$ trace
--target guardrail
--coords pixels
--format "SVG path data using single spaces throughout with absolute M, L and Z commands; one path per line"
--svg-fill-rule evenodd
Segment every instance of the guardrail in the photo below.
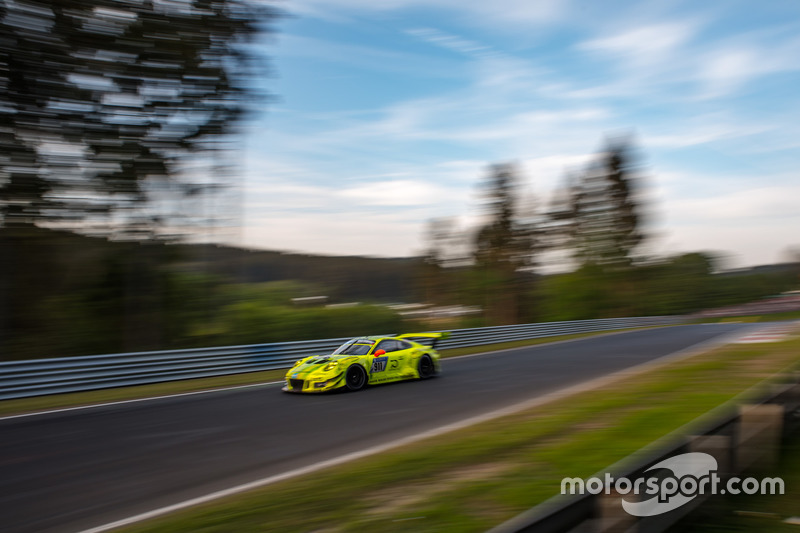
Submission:
M 775 468 L 783 440 L 800 430 L 800 374 L 794 373 L 791 382 L 776 385 L 757 403 L 724 406 L 713 414 L 706 423 L 683 435 L 662 440 L 591 477 L 604 478 L 606 472 L 614 479 L 626 478 L 635 484 L 636 480 L 654 475 L 648 469 L 662 461 L 684 453 L 701 452 L 713 456 L 717 462 L 719 479 L 724 483 L 734 476 L 750 472 L 763 472 Z M 603 533 L 622 532 L 661 533 L 674 526 L 698 507 L 716 496 L 707 491 L 682 506 L 662 514 L 640 517 L 632 516 L 624 511 L 621 504 L 622 496 L 611 488 L 608 495 L 604 484 L 601 492 L 556 496 L 492 529 L 487 533 Z M 627 495 L 628 501 L 637 501 L 636 495 Z
M 187 379 L 287 368 L 303 356 L 330 353 L 347 338 L 332 339 L 180 350 L 129 353 L 63 358 L 59 358 L 0 363 L 0 400 L 70 392 L 74 392 Z M 682 322 L 681 317 L 633 317 L 608 319 L 527 324 L 453 330 L 450 337 L 437 345 L 438 349 L 458 348 L 561 335 L 613 330 L 635 327 L 670 325 Z

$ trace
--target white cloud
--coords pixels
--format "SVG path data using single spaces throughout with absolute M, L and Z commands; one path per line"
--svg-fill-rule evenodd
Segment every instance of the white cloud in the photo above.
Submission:
M 615 59 L 623 59 L 627 61 L 624 67 L 628 69 L 652 69 L 662 67 L 684 48 L 697 31 L 697 22 L 680 22 L 676 21 L 642 26 L 625 32 L 586 41 L 578 44 L 578 48 L 587 51 L 609 55 Z
M 427 142 L 450 143 L 460 146 L 481 146 L 483 152 L 495 150 L 497 159 L 515 159 L 530 153 L 559 153 L 574 142 L 577 133 L 597 139 L 607 129 L 613 113 L 607 108 L 598 106 L 556 106 L 530 99 L 537 89 L 535 80 L 521 78 L 517 69 L 504 70 L 500 68 L 487 71 L 479 68 L 472 83 L 454 92 L 423 98 L 404 100 L 371 112 L 360 119 L 353 118 L 344 123 L 334 118 L 329 121 L 329 129 L 323 121 L 312 137 L 275 132 L 274 146 L 283 153 L 292 152 L 309 156 L 350 154 L 356 146 L 361 154 L 372 153 L 374 161 L 389 160 L 398 153 L 393 146 L 407 150 L 407 143 Z M 448 160 L 432 161 L 429 165 Z
M 406 31 L 408 34 L 441 47 L 467 55 L 473 55 L 491 50 L 490 48 L 479 43 L 449 34 L 433 28 L 414 28 Z
M 370 182 L 344 189 L 339 193 L 343 198 L 353 200 L 363 205 L 386 206 L 411 206 L 428 205 L 439 202 L 446 195 L 444 190 L 430 183 L 412 180 L 391 180 L 385 181 Z
M 591 153 L 583 154 L 563 154 L 525 159 L 521 162 L 521 167 L 524 174 L 533 183 L 538 195 L 543 195 L 542 201 L 548 201 L 553 192 L 563 186 L 565 178 L 568 174 L 581 171 L 595 155 Z
M 712 197 L 676 199 L 670 202 L 670 212 L 675 224 L 679 224 L 683 221 L 702 222 L 724 221 L 733 225 L 752 224 L 761 219 L 775 220 L 793 218 L 800 223 L 800 213 L 797 200 L 800 196 L 800 185 L 795 186 L 763 186 L 723 193 Z
M 800 39 L 793 38 L 782 42 L 774 43 L 757 42 L 751 39 L 738 39 L 731 43 L 726 43 L 713 49 L 701 56 L 698 66 L 698 77 L 703 89 L 702 98 L 715 98 L 735 92 L 754 79 L 777 73 L 800 70 Z
M 354 210 L 337 214 L 329 213 L 294 213 L 266 214 L 244 227 L 243 240 L 246 246 L 288 251 L 338 255 L 364 255 L 390 257 L 408 256 L 420 249 L 422 222 L 410 222 L 372 212 L 362 212 Z
M 749 123 L 741 121 L 736 121 L 730 117 L 717 113 L 696 116 L 688 121 L 682 119 L 678 125 L 663 125 L 660 130 L 648 128 L 643 137 L 643 144 L 650 149 L 659 148 L 667 148 L 671 149 L 688 147 L 728 140 L 760 135 L 774 130 L 775 126 L 767 124 Z
M 706 60 L 706 67 L 700 75 L 705 84 L 705 98 L 717 97 L 733 91 L 749 79 L 757 74 L 759 70 L 757 54 L 753 50 L 741 49 L 732 49 L 713 53 Z
M 795 198 L 800 197 L 800 185 L 786 177 L 788 186 L 770 185 L 781 177 L 771 176 L 727 179 L 722 175 L 710 176 L 676 171 L 658 172 L 656 185 L 651 191 L 651 213 L 656 216 L 649 231 L 654 238 L 649 245 L 657 254 L 670 254 L 700 251 L 722 252 L 728 256 L 728 267 L 740 267 L 782 261 L 782 254 L 789 245 L 800 243 L 796 231 L 800 221 L 800 213 L 797 209 Z M 752 187 L 755 181 L 762 185 Z
M 287 183 L 272 183 L 248 187 L 248 196 L 245 201 L 250 206 L 257 208 L 253 211 L 258 214 L 265 209 L 285 211 L 290 206 L 292 210 L 330 209 L 330 201 L 333 191 L 327 187 Z
M 576 49 L 617 62 L 618 75 L 607 82 L 594 86 L 577 87 L 565 93 L 575 98 L 609 98 L 622 96 L 671 97 L 685 100 L 718 98 L 735 93 L 750 81 L 770 74 L 800 70 L 800 40 L 796 36 L 796 31 L 789 32 L 782 28 L 740 34 L 730 33 L 716 39 L 703 31 L 710 21 L 696 16 L 694 18 L 654 23 L 646 21 L 626 21 L 636 28 L 619 33 L 617 28 L 605 29 L 605 35 L 577 43 Z M 676 92 L 675 88 L 680 86 L 685 88 Z
M 725 257 L 724 268 L 738 268 L 747 266 L 767 264 L 785 260 L 784 253 L 788 246 L 799 243 L 796 234 L 787 227 L 766 228 L 762 225 L 734 224 L 724 223 L 722 224 L 708 224 L 691 227 L 686 226 L 671 228 L 663 238 L 664 245 L 662 250 L 664 254 L 686 253 L 700 251 L 721 252 Z
M 620 32 L 619 27 L 605 27 L 601 36 L 579 42 L 574 48 L 587 54 L 593 60 L 598 58 L 607 60 L 592 69 L 603 74 L 594 78 L 600 82 L 582 83 L 578 79 L 560 92 L 563 97 L 577 99 L 603 99 L 628 98 L 638 102 L 648 102 L 656 98 L 663 100 L 684 100 L 690 97 L 684 89 L 676 91 L 676 87 L 690 82 L 696 78 L 696 62 L 694 50 L 703 23 L 696 19 L 657 22 L 627 20 L 625 28 L 634 27 Z
M 537 0 L 533 3 L 529 0 L 495 0 L 490 2 L 455 0 L 296 0 L 287 8 L 291 11 L 321 18 L 341 17 L 343 12 L 392 11 L 414 8 L 437 9 L 444 9 L 453 13 L 471 23 L 506 29 L 510 26 L 520 28 L 543 25 L 554 22 L 567 16 L 571 2 L 567 0 Z
M 312 60 L 354 66 L 374 73 L 391 72 L 412 75 L 416 77 L 423 76 L 445 78 L 457 76 L 453 71 L 452 63 L 428 55 L 380 47 L 338 42 L 330 39 L 323 39 L 288 33 L 279 35 L 276 57 L 279 61 Z

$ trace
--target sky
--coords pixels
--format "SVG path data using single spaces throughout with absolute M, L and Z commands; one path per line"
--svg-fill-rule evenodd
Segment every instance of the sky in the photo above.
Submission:
M 789 247 L 800 247 L 800 28 L 800 1 L 698 1 L 480 0 L 291 0 L 281 5 L 290 16 L 277 22 L 277 32 L 262 43 L 273 73 L 261 82 L 274 96 L 248 131 L 243 154 L 243 245 L 255 248 L 325 254 L 394 257 L 420 255 L 425 248 L 427 223 L 434 218 L 452 217 L 462 228 L 474 227 L 481 220 L 479 185 L 491 163 L 516 163 L 532 202 L 545 208 L 567 173 L 579 172 L 611 138 L 630 135 L 638 156 L 649 240 L 641 253 L 660 256 L 699 251 L 724 253 L 727 268 L 786 261 Z

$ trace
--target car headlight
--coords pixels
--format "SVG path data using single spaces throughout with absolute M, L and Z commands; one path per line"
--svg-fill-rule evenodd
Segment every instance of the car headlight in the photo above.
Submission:
M 324 367 L 324 371 L 330 371 L 334 369 L 338 366 L 338 362 L 334 361 L 329 363 Z

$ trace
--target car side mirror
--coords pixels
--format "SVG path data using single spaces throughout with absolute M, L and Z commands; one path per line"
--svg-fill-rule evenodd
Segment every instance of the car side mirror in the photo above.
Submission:
M 386 351 L 382 349 L 379 350 L 378 350 L 374 353 L 374 357 L 377 357 L 386 354 Z

